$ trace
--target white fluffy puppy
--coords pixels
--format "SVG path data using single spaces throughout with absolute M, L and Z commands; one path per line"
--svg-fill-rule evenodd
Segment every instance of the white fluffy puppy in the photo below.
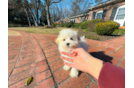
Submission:
M 58 45 L 58 48 L 61 54 L 61 50 L 62 51 L 65 52 L 70 53 L 71 50 L 76 48 L 80 48 L 80 47 L 84 49 L 86 52 L 88 50 L 88 46 L 85 40 L 84 39 L 84 35 L 83 37 L 79 37 L 78 33 L 75 31 L 70 30 L 72 29 L 64 29 L 60 31 L 58 36 L 55 41 Z M 71 77 L 78 77 L 79 70 L 75 68 L 72 68 L 70 74 Z M 63 68 L 63 69 L 67 71 L 68 70 L 72 67 L 66 66 L 68 65 L 64 65 Z M 70 63 L 72 64 L 73 63 L 64 60 L 65 62 Z M 60 54 L 65 57 L 67 57 L 67 56 Z M 68 58 L 70 58 L 69 56 Z

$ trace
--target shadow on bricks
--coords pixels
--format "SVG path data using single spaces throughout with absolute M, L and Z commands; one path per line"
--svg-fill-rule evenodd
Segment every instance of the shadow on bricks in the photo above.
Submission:
M 112 63 L 112 59 L 114 58 L 104 54 L 104 51 L 100 51 L 98 52 L 92 52 L 88 53 L 95 57 L 106 62 L 108 62 Z
M 78 78 L 83 72 L 79 70 Z

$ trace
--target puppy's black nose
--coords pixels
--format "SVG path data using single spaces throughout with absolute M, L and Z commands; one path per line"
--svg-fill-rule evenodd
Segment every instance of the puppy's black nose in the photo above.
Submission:
M 67 43 L 67 45 L 68 47 L 70 43 Z

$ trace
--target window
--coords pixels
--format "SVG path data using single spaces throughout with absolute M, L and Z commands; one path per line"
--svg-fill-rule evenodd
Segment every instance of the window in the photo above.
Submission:
M 85 19 L 84 15 L 82 18 L 81 16 L 81 21 L 82 23 Z
M 116 20 L 124 19 L 125 15 L 125 8 L 120 8 L 118 11 L 116 18 Z
M 66 24 L 67 23 L 70 21 L 66 20 Z
M 96 14 L 96 19 L 102 19 L 102 17 L 103 11 L 98 11 Z
M 97 13 L 97 14 L 96 18 L 101 19 L 102 17 L 102 13 Z
M 71 22 L 75 22 L 75 19 L 71 19 Z

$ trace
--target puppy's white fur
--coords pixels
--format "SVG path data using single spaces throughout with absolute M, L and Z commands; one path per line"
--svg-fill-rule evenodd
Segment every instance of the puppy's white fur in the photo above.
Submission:
M 85 40 L 84 41 L 85 36 L 81 37 L 79 37 L 78 33 L 75 31 L 70 30 L 72 29 L 64 29 L 60 31 L 58 36 L 55 41 L 58 45 L 58 48 L 61 54 L 61 52 L 61 51 L 68 52 L 66 53 L 70 53 L 71 50 L 76 48 L 80 48 L 80 47 L 84 49 L 86 52 L 88 50 L 88 46 Z M 71 77 L 78 77 L 79 70 L 75 68 L 72 68 L 70 74 Z M 70 67 L 66 65 L 65 66 L 64 64 L 63 69 L 67 71 L 68 70 L 71 68 L 72 67 Z M 62 54 L 61 55 L 68 58 L 74 59 L 73 58 L 66 56 Z M 72 64 L 72 63 L 65 60 L 64 61 L 71 64 Z

